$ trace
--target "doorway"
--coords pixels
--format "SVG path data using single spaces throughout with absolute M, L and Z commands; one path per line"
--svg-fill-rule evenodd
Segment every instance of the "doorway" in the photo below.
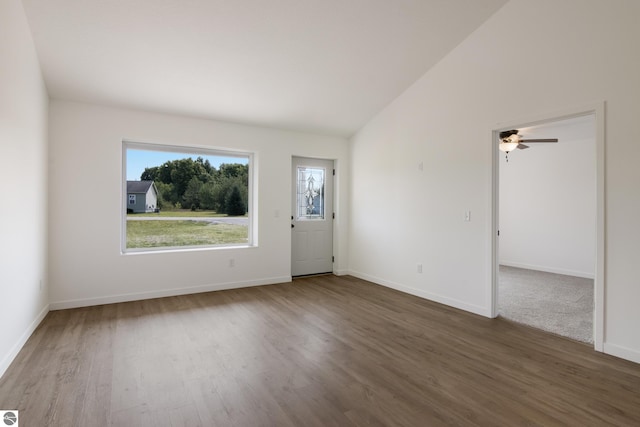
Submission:
M 492 231 L 492 313 L 494 317 L 501 314 L 501 290 L 506 300 L 515 296 L 526 309 L 520 309 L 515 305 L 519 322 L 584 341 L 593 342 L 596 350 L 602 351 L 604 298 L 604 257 L 604 105 L 595 105 L 587 108 L 496 127 L 492 134 L 493 172 Z M 527 150 L 514 150 L 509 153 L 508 169 L 505 168 L 505 153 L 498 150 L 499 132 L 518 128 L 524 138 L 555 138 L 560 136 L 559 144 L 530 144 Z M 569 144 L 570 136 L 567 132 L 589 122 L 592 146 Z M 534 162 L 534 157 L 561 156 L 559 147 L 564 139 L 565 163 L 575 159 L 575 164 L 566 163 L 566 168 L 558 165 L 558 159 L 546 157 L 548 164 Z M 586 156 L 591 175 L 580 169 L 578 156 Z M 566 323 L 553 317 L 569 316 L 582 309 L 582 318 L 565 317 Z M 506 279 L 511 280 L 521 288 L 502 288 Z M 553 161 L 562 172 L 552 177 Z M 588 191 L 592 193 L 579 197 L 573 191 Z M 590 331 L 585 331 L 585 315 L 588 319 Z M 527 321 L 527 308 L 531 311 L 531 323 Z M 515 320 L 513 311 L 506 317 Z M 580 183 L 580 174 L 588 182 Z M 546 328 L 554 324 L 560 329 Z M 505 196 L 516 200 L 502 200 Z M 535 303 L 541 311 L 536 312 Z M 573 180 L 573 187 L 567 182 Z M 571 330 L 577 326 L 580 331 Z
M 330 160 L 296 157 L 292 158 L 292 178 L 291 253 L 292 277 L 328 273 L 333 272 L 333 186 L 334 162 Z

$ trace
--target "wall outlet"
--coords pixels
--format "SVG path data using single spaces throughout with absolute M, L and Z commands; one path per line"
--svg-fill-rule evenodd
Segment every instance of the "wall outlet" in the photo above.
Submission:
M 421 264 L 417 264 L 417 273 L 422 274 L 423 270 L 423 265 Z
M 234 267 L 235 265 L 235 259 L 229 259 L 229 267 Z
M 43 282 L 41 278 L 39 281 L 39 290 L 42 291 L 43 287 Z

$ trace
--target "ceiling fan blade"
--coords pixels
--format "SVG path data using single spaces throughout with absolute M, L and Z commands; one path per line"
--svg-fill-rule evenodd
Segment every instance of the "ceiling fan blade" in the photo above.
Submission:
M 519 149 L 526 149 L 530 148 L 529 146 L 521 143 L 519 143 L 517 147 Z
M 550 138 L 552 139 L 521 139 L 520 142 L 535 143 L 557 143 L 559 139 L 555 138 Z

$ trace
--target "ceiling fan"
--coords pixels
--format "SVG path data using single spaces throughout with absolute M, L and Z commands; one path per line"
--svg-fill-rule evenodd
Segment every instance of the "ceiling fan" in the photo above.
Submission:
M 530 143 L 558 143 L 558 138 L 542 139 L 522 139 L 518 134 L 519 131 L 514 129 L 500 132 L 499 137 L 500 138 L 499 149 L 504 152 L 507 153 L 515 149 L 526 149 L 530 147 L 523 142 Z

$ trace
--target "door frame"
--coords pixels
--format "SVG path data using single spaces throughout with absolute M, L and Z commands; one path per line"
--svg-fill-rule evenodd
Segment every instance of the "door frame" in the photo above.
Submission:
M 332 187 L 332 220 L 331 225 L 333 262 L 331 272 L 336 275 L 345 274 L 337 271 L 336 266 L 339 262 L 340 256 L 339 251 L 338 236 L 336 224 L 338 220 L 340 207 L 337 202 L 338 198 L 338 183 L 339 179 L 338 166 L 338 159 L 312 156 L 299 154 L 292 154 L 290 160 L 290 174 L 291 176 L 293 163 L 295 158 L 317 160 L 331 162 L 333 166 Z M 293 267 L 292 259 L 293 249 L 291 234 L 290 233 L 289 244 L 289 261 L 290 265 L 289 270 L 291 275 Z M 295 190 L 292 179 L 289 179 L 290 186 L 289 191 L 289 204 L 292 200 L 292 195 Z M 289 218 L 294 207 L 291 204 L 287 218 Z M 290 277 L 297 277 L 292 275 Z
M 500 131 L 523 127 L 533 126 L 555 121 L 589 115 L 594 115 L 595 121 L 596 178 L 596 254 L 594 284 L 594 303 L 593 326 L 594 350 L 604 352 L 605 326 L 605 270 L 606 266 L 605 251 L 606 232 L 605 227 L 605 193 L 606 189 L 605 184 L 605 102 L 603 101 L 564 110 L 507 122 L 497 123 L 491 131 L 491 166 L 490 223 L 488 229 L 490 233 L 489 240 L 491 246 L 489 291 L 490 299 L 490 316 L 494 318 L 498 316 L 499 243 L 498 233 L 499 217 L 499 163 L 501 156 L 498 147 L 498 140 Z

